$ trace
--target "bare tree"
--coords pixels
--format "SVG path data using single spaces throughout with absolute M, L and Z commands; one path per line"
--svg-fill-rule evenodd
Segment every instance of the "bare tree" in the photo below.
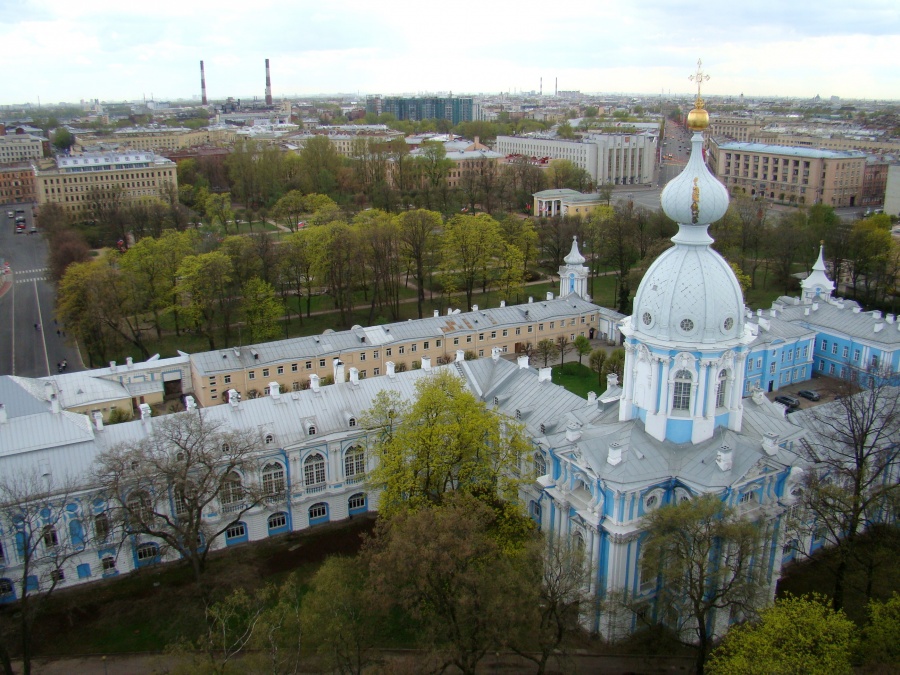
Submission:
M 23 673 L 30 674 L 33 654 L 33 627 L 54 591 L 76 574 L 70 563 L 85 547 L 85 528 L 73 499 L 77 491 L 73 481 L 56 482 L 47 466 L 27 472 L 9 473 L 0 478 L 0 531 L 11 533 L 12 550 L 0 551 L 4 577 L 0 594 L 6 601 L 12 594 L 18 602 L 18 613 L 5 617 L 0 627 L 0 661 L 6 675 L 14 674 L 11 661 L 13 651 L 18 652 L 23 664 Z
M 546 338 L 537 343 L 534 353 L 538 359 L 542 359 L 544 367 L 547 367 L 548 362 L 556 358 L 559 354 L 559 348 L 554 340 Z
M 568 336 L 563 333 L 556 338 L 556 344 L 560 358 L 561 371 L 563 370 L 564 362 L 566 354 L 572 349 L 573 345 Z
M 94 464 L 94 478 L 108 499 L 113 520 L 128 536 L 146 536 L 175 551 L 191 565 L 196 581 L 200 583 L 211 543 L 250 510 L 267 498 L 282 499 L 285 487 L 283 479 L 268 484 L 244 479 L 255 467 L 254 455 L 263 444 L 254 432 L 226 430 L 221 424 L 211 421 L 197 410 L 169 416 L 155 421 L 145 420 L 151 427 L 147 436 L 138 441 L 119 445 L 101 454 Z M 212 511 L 218 511 L 223 517 L 214 520 L 205 516 Z
M 840 399 L 809 412 L 809 433 L 800 441 L 800 455 L 813 465 L 804 477 L 800 502 L 805 512 L 798 527 L 808 537 L 834 546 L 836 556 L 835 579 L 832 599 L 835 610 L 843 607 L 847 572 L 851 559 L 859 553 L 856 544 L 867 524 L 887 520 L 900 492 L 897 462 L 900 457 L 900 407 L 898 387 L 891 384 L 888 376 L 875 368 L 867 372 L 854 372 L 851 378 L 842 382 Z

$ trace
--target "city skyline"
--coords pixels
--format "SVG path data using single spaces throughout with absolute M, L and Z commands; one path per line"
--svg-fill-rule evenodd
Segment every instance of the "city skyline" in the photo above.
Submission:
M 744 8 L 711 3 L 705 8 L 679 0 L 624 1 L 606 7 L 579 0 L 549 14 L 545 5 L 529 0 L 482 5 L 469 0 L 454 4 L 453 13 L 426 9 L 408 0 L 394 0 L 377 6 L 353 0 L 334 6 L 316 6 L 303 2 L 284 9 L 279 2 L 263 0 L 250 7 L 227 0 L 184 3 L 162 0 L 150 6 L 126 6 L 106 0 L 92 0 L 73 6 L 58 0 L 31 0 L 22 7 L 5 6 L 0 31 L 8 52 L 22 58 L 23 67 L 6 70 L 0 104 L 76 102 L 80 100 L 200 99 L 199 61 L 204 59 L 209 99 L 264 97 L 266 57 L 271 61 L 273 97 L 355 91 L 361 95 L 445 91 L 469 94 L 539 90 L 542 78 L 545 96 L 559 90 L 684 95 L 694 90 L 688 77 L 699 56 L 712 78 L 704 91 L 710 95 L 891 99 L 900 93 L 900 71 L 888 56 L 900 35 L 900 8 L 888 0 L 863 0 L 852 5 L 828 1 L 787 6 L 766 0 Z

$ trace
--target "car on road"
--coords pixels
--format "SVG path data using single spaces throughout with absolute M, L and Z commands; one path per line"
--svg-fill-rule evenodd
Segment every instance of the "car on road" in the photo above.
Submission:
M 25 229 L 25 224 L 23 223 L 17 223 L 16 226 L 16 233 L 24 233 Z
M 14 211 L 11 210 L 7 212 L 7 215 L 9 218 L 13 218 L 14 216 Z
M 798 390 L 797 395 L 811 401 L 819 401 L 821 397 L 817 392 L 810 390 Z
M 800 401 L 796 398 L 791 396 L 785 395 L 781 395 L 774 398 L 774 401 L 783 405 L 790 411 L 800 407 Z

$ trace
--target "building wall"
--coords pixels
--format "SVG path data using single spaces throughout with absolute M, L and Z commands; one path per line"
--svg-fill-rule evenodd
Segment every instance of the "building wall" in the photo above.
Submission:
M 808 337 L 803 339 L 778 340 L 751 349 L 747 357 L 744 396 L 748 396 L 756 388 L 766 391 L 776 391 L 783 386 L 811 379 L 813 366 L 813 345 L 816 339 Z
M 49 143 L 45 139 L 27 134 L 9 134 L 0 136 L 0 165 L 29 161 L 48 156 L 49 152 Z
M 895 153 L 900 152 L 900 142 L 886 140 L 871 140 L 851 138 L 837 136 L 831 137 L 813 136 L 796 134 L 768 132 L 759 130 L 750 134 L 748 138 L 735 140 L 744 140 L 748 142 L 774 144 L 795 147 L 804 147 L 814 149 L 824 149 L 840 151 L 857 150 L 869 153 Z
M 171 185 L 177 189 L 176 163 L 147 152 L 136 155 L 122 155 L 114 153 L 101 153 L 81 156 L 82 160 L 99 160 L 96 165 L 67 166 L 51 161 L 36 168 L 36 190 L 39 204 L 57 203 L 77 218 L 87 212 L 91 205 L 92 195 L 99 194 L 107 198 L 114 191 L 120 191 L 121 197 L 125 203 L 164 197 L 166 186 Z
M 30 163 L 21 163 L 0 166 L 0 202 L 7 203 L 33 203 L 37 201 L 34 170 Z
M 855 206 L 860 204 L 866 158 L 860 153 L 840 153 L 829 151 L 813 151 L 807 156 L 786 149 L 782 151 L 776 146 L 758 146 L 750 144 L 722 143 L 713 140 L 709 143 L 710 153 L 710 170 L 732 191 L 737 189 L 749 195 L 762 196 L 768 201 L 801 204 L 823 203 L 835 207 Z
M 724 136 L 737 141 L 748 142 L 762 129 L 763 123 L 760 119 L 741 117 L 726 117 L 712 116 L 710 119 L 709 134 L 712 136 Z

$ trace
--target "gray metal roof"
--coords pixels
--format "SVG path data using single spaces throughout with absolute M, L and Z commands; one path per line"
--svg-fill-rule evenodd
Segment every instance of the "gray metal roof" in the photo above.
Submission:
M 736 152 L 763 153 L 801 157 L 831 159 L 842 159 L 864 158 L 866 153 L 851 150 L 845 151 L 818 149 L 758 143 L 738 142 L 727 142 L 717 146 L 722 150 L 727 150 Z
M 808 327 L 814 330 L 840 334 L 857 339 L 890 351 L 900 346 L 900 324 L 895 320 L 891 324 L 883 316 L 877 319 L 873 312 L 854 311 L 855 303 L 845 303 L 842 309 L 838 301 L 817 303 L 817 309 L 813 309 L 813 305 L 787 305 L 779 313 L 779 317 L 787 322 L 794 322 L 801 326 Z M 879 324 L 881 328 L 877 333 L 875 329 Z M 809 315 L 804 314 L 808 308 Z

